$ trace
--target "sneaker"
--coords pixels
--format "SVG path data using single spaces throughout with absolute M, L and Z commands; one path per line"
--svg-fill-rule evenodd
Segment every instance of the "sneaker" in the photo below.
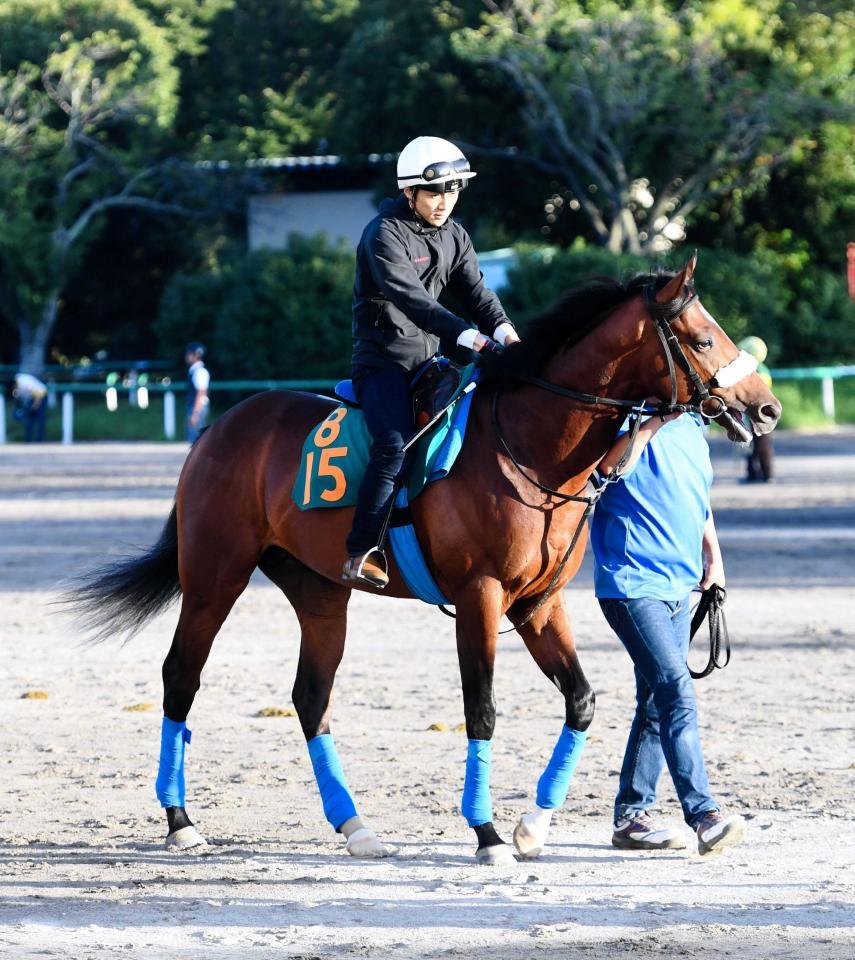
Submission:
M 641 850 L 682 849 L 686 847 L 685 839 L 679 831 L 658 825 L 647 811 L 643 811 L 630 818 L 619 820 L 615 825 L 611 845 L 620 849 Z
M 695 828 L 698 838 L 698 849 L 700 856 L 714 851 L 717 852 L 727 847 L 738 843 L 743 839 L 745 831 L 745 819 L 739 815 L 724 816 L 718 811 L 712 811 L 705 814 Z
M 341 579 L 347 581 L 366 584 L 382 589 L 389 584 L 389 578 L 385 568 L 386 563 L 384 554 L 378 550 L 372 550 L 364 555 L 350 556 L 342 568 Z

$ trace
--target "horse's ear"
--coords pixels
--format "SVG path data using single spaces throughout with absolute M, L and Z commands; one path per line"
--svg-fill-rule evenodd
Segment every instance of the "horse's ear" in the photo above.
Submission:
M 660 303 L 666 303 L 678 299 L 684 286 L 692 279 L 697 261 L 697 251 L 695 251 L 692 256 L 679 273 L 660 290 L 656 294 L 656 301 Z

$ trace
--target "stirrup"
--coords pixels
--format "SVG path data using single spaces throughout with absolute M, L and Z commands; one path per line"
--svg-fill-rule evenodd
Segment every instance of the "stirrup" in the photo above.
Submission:
M 389 580 L 387 559 L 383 550 L 379 547 L 374 547 L 361 556 L 351 556 L 345 563 L 342 570 L 341 579 L 347 581 L 366 583 L 381 589 L 388 585 Z

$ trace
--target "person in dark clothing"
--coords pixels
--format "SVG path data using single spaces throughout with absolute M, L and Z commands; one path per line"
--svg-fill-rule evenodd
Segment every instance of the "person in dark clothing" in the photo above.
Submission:
M 769 483 L 774 481 L 774 452 L 772 434 L 754 436 L 746 460 L 747 472 L 743 482 L 748 483 L 764 482 Z M 765 363 L 768 351 L 766 343 L 760 338 L 756 336 L 748 336 L 740 342 L 739 347 L 758 361 L 757 373 L 771 389 L 772 379 L 769 370 Z
M 353 304 L 353 386 L 373 440 L 369 463 L 361 485 L 352 530 L 347 540 L 348 557 L 341 578 L 382 587 L 389 583 L 379 537 L 394 494 L 395 483 L 404 466 L 403 446 L 414 431 L 410 398 L 410 382 L 416 369 L 438 352 L 441 336 L 477 352 L 498 349 L 519 340 L 497 296 L 485 286 L 470 237 L 451 216 L 462 189 L 476 175 L 459 149 L 445 139 L 423 136 L 409 142 L 397 159 L 397 181 L 402 195 L 382 202 L 379 213 L 365 228 L 358 248 Z M 436 298 L 447 288 L 474 319 L 476 327 L 444 307 Z

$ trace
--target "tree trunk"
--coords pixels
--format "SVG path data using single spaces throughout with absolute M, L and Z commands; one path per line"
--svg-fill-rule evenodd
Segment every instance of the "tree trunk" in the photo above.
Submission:
M 17 323 L 20 339 L 20 357 L 19 370 L 40 377 L 44 374 L 45 356 L 48 344 L 57 317 L 59 290 L 49 295 L 42 310 L 41 315 L 36 323 L 31 323 L 20 317 Z

